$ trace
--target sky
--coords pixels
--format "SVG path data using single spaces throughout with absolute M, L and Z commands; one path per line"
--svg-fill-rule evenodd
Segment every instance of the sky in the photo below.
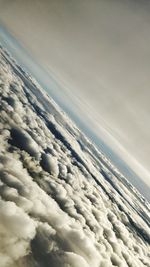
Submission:
M 57 92 L 58 96 L 62 97 L 65 104 L 90 129 L 97 138 L 101 138 L 119 155 L 124 159 L 143 180 L 148 185 L 150 185 L 150 166 L 149 162 L 150 146 L 150 125 L 149 121 L 150 107 L 149 103 L 150 95 L 150 48 L 150 2 L 145 0 L 141 1 L 127 0 L 92 0 L 94 1 L 86 0 L 54 0 L 48 1 L 28 0 L 24 1 L 14 0 L 0 0 L 0 20 L 16 38 L 46 70 L 53 77 L 62 85 L 61 92 Z

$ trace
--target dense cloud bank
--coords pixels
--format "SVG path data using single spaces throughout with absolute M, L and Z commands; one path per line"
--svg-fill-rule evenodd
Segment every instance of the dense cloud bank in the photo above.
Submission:
M 123 267 L 127 266 L 132 267 L 150 266 L 149 262 L 150 250 L 149 205 L 131 185 L 125 179 L 86 138 L 59 109 L 56 104 L 45 95 L 34 81 L 17 66 L 1 48 L 0 61 L 0 189 L 0 267 L 20 267 L 24 266 L 41 267 L 107 267 L 114 266 Z

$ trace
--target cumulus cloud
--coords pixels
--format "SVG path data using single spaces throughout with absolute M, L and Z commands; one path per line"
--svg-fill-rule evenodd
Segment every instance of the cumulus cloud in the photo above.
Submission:
M 33 221 L 21 208 L 17 207 L 15 203 L 11 201 L 4 201 L 0 199 L 0 237 L 1 241 L 0 246 L 0 253 L 1 265 L 2 267 L 7 266 L 11 266 L 14 262 L 30 253 L 30 241 L 34 238 L 36 231 L 36 222 Z
M 52 175 L 57 177 L 59 173 L 58 165 L 57 160 L 57 158 L 49 155 L 47 154 L 43 154 L 42 156 L 41 165 L 45 171 L 46 171 L 52 174 Z
M 110 177 L 110 167 L 114 168 L 103 155 L 98 156 L 98 152 L 86 138 L 60 110 L 57 106 L 28 75 L 21 71 L 19 76 L 16 65 L 1 48 L 0 53 L 1 64 L 0 79 L 0 142 L 0 252 L 1 267 L 24 267 L 28 266 L 39 267 L 46 267 L 50 266 L 57 267 L 98 267 L 117 266 L 121 267 L 130 266 L 148 266 L 150 232 L 148 224 L 150 207 L 130 185 L 121 179 L 118 172 L 116 177 L 114 169 Z M 8 60 L 12 63 L 11 67 Z M 93 151 L 97 152 L 94 156 Z M 80 137 L 80 146 L 78 141 Z

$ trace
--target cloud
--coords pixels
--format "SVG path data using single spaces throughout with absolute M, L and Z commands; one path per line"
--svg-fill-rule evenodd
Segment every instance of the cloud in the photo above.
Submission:
M 0 223 L 0 239 L 1 237 L 0 252 L 1 265 L 2 267 L 7 266 L 9 266 L 20 258 L 25 257 L 23 256 L 29 255 L 28 254 L 30 250 L 30 241 L 34 238 L 36 231 L 36 223 L 20 208 L 16 206 L 14 202 L 8 201 L 4 201 L 0 198 L 0 218 L 1 216 Z
M 149 241 L 150 233 L 148 223 L 149 204 L 141 199 L 139 193 L 124 180 L 117 171 L 118 176 L 114 176 L 115 168 L 111 174 L 112 186 L 108 178 L 111 171 L 107 169 L 106 163 L 113 168 L 104 155 L 99 158 L 98 152 L 87 139 L 57 106 L 26 73 L 23 80 L 16 72 L 16 63 L 11 67 L 3 56 L 4 51 L 0 49 L 1 69 L 0 75 L 2 82 L 0 86 L 0 94 L 1 102 L 0 117 L 1 121 L 0 126 L 0 204 L 0 261 L 2 267 L 24 267 L 28 266 L 39 267 L 46 267 L 50 266 L 57 267 L 94 267 L 115 266 L 124 267 L 128 265 L 135 267 L 148 265 Z M 28 81 L 28 86 L 23 84 Z
M 46 171 L 52 174 L 52 175 L 57 177 L 59 173 L 58 165 L 57 160 L 57 158 L 55 158 L 47 154 L 43 154 L 42 156 L 41 165 L 45 171 Z
M 127 1 L 95 1 L 69 2 L 65 0 L 61 1 L 46 1 L 42 2 L 38 0 L 27 1 L 21 2 L 17 0 L 15 1 L 1 1 L 1 20 L 23 45 L 28 49 L 48 72 L 52 76 L 63 85 L 59 89 L 49 80 L 44 77 L 43 82 L 48 80 L 50 84 L 47 87 L 68 110 L 76 115 L 77 121 L 82 120 L 82 125 L 89 121 L 86 126 L 87 130 L 94 120 L 94 125 L 92 130 L 96 128 L 96 133 L 99 132 L 99 137 L 103 139 L 107 142 L 108 140 L 103 133 L 103 128 L 109 132 L 127 150 L 128 154 L 133 156 L 137 162 L 134 166 L 134 172 L 141 172 L 141 178 L 148 184 L 149 170 L 149 151 L 146 144 L 149 143 L 150 130 L 148 122 L 149 106 L 149 48 L 150 44 L 149 23 L 149 1 L 137 1 L 133 0 Z M 133 162 L 124 151 L 119 153 L 127 163 L 133 166 Z M 119 145 L 115 145 L 114 140 L 110 139 L 109 142 L 118 154 Z M 38 78 L 42 79 L 40 72 L 36 65 L 34 69 Z M 33 63 L 24 56 L 24 60 L 30 65 L 32 71 Z M 141 169 L 137 163 L 141 163 L 144 169 Z M 40 16 L 36 14 L 41 10 Z M 75 114 L 83 114 L 80 117 Z M 18 49 L 16 55 L 19 57 Z

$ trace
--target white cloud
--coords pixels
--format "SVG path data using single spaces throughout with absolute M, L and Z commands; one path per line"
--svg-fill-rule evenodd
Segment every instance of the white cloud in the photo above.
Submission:
M 13 1 L 2 1 L 1 6 L 1 20 L 17 38 L 45 68 L 48 72 L 52 76 L 63 85 L 58 89 L 56 85 L 47 78 L 47 76 L 43 78 L 36 64 L 24 55 L 24 61 L 36 74 L 45 84 L 50 83 L 47 87 L 57 98 L 61 102 L 72 111 L 84 118 L 83 122 L 88 121 L 89 114 L 94 121 L 98 121 L 98 128 L 95 124 L 96 132 L 102 126 L 110 131 L 112 135 L 127 151 L 137 162 L 142 164 L 143 168 L 142 170 L 138 164 L 134 164 L 134 170 L 141 170 L 141 178 L 148 181 L 150 176 L 149 161 L 149 155 L 150 151 L 148 146 L 150 133 L 149 120 L 149 67 L 150 63 L 149 50 L 150 43 L 149 8 L 150 8 L 149 1 L 137 1 L 133 0 L 127 1 L 94 1 L 70 2 L 68 6 L 68 1 L 44 1 L 34 0 L 21 2 L 17 0 Z M 22 63 L 22 52 L 20 57 L 13 43 L 13 49 Z M 133 167 L 133 162 L 126 154 L 124 158 Z M 9 46 L 11 42 L 10 37 L 8 39 Z M 111 140 L 112 147 L 115 140 Z M 37 16 L 39 10 L 41 10 L 40 15 Z M 6 78 L 11 80 L 11 75 Z M 105 137 L 102 132 L 101 137 Z M 1 35 L 3 38 L 4 30 Z
M 14 202 L 6 201 L 2 201 L 4 200 L 0 199 L 0 236 L 1 242 L 0 246 L 1 258 L 1 266 L 3 267 L 7 266 L 11 266 L 12 263 L 25 256 L 29 253 L 30 249 L 30 241 L 34 238 L 36 231 L 35 232 L 36 224 L 27 214 L 23 212 L 23 210 L 16 206 Z
M 104 177 L 98 164 L 99 160 L 93 153 L 91 144 L 78 130 L 66 116 L 61 114 L 59 109 L 40 89 L 36 88 L 34 96 L 32 90 L 23 84 L 6 62 L 1 56 L 1 77 L 4 85 L 0 86 L 1 107 L 0 114 L 1 123 L 0 128 L 1 133 L 0 152 L 0 259 L 1 267 L 13 267 L 40 266 L 47 267 L 51 265 L 57 267 L 100 267 L 116 265 L 120 267 L 130 266 L 134 267 L 148 265 L 148 255 L 149 251 L 148 240 L 150 233 L 147 223 L 149 208 L 147 202 L 142 201 L 137 192 L 112 175 L 111 178 L 114 184 L 114 189 Z M 87 145 L 86 153 L 80 146 L 78 142 L 79 137 L 82 138 L 82 143 Z M 145 240 L 141 237 L 136 227 L 145 235 Z M 10 91 L 10 87 L 16 83 L 15 89 Z M 109 171 L 103 166 L 106 177 Z M 56 128 L 51 133 L 50 125 Z M 141 212 L 145 220 L 137 214 Z M 135 222 L 135 227 L 131 224 L 131 220 Z M 18 117 L 14 116 L 19 109 Z M 123 198 L 118 193 L 124 193 Z M 48 114 L 51 107 L 51 115 Z M 103 155 L 103 161 L 107 161 Z M 40 103 L 41 98 L 44 104 Z M 28 96 L 24 93 L 28 91 Z

